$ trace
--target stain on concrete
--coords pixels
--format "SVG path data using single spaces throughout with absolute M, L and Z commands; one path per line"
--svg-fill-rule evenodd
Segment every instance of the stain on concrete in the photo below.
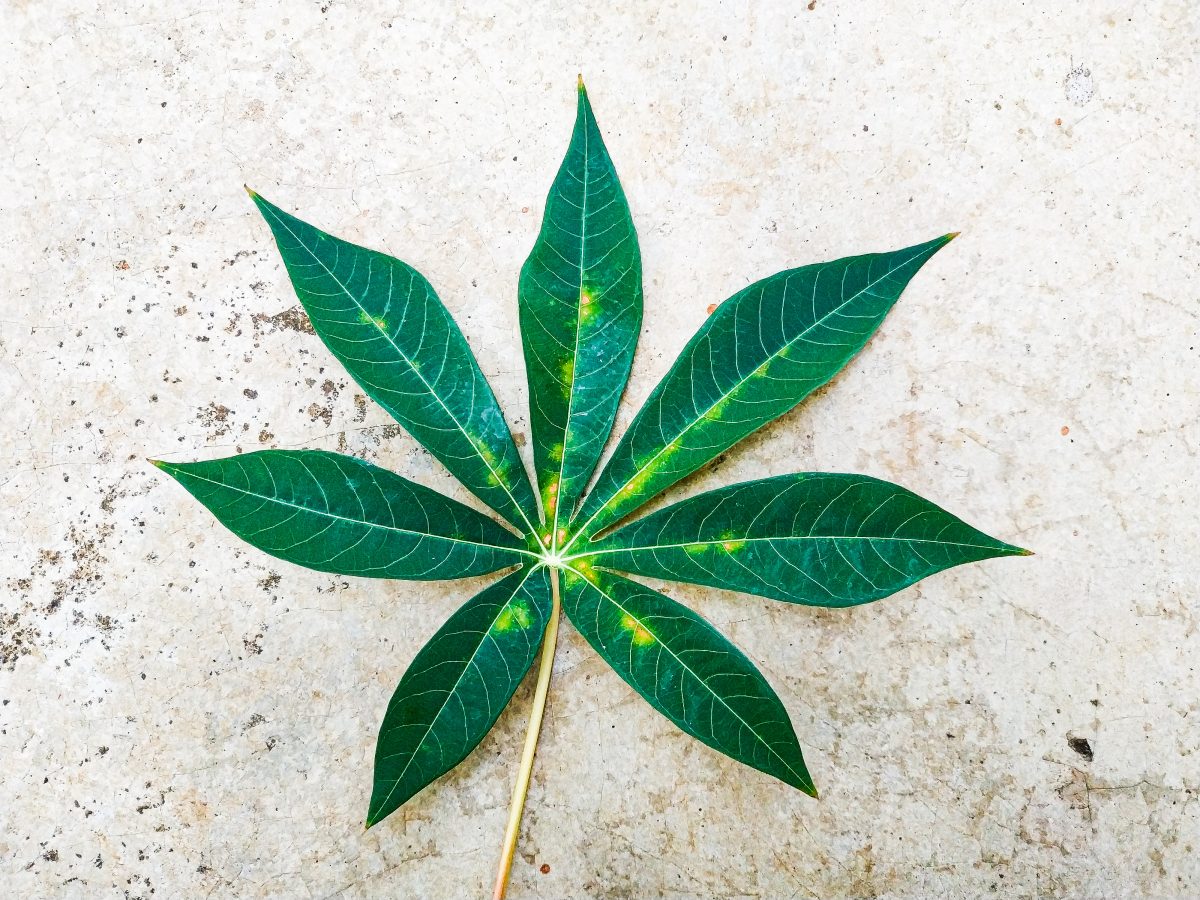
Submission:
M 262 313 L 255 313 L 251 317 L 256 333 L 267 334 L 282 330 L 305 334 L 316 334 L 304 309 L 298 305 L 281 312 L 269 315 Z
M 1064 79 L 1064 90 L 1066 99 L 1076 106 L 1086 106 L 1095 95 L 1096 89 L 1091 70 L 1083 65 L 1073 66 Z

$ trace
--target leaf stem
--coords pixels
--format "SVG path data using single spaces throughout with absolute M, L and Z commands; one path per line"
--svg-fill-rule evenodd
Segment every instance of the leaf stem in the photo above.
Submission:
M 521 821 L 545 708 L 555 653 L 561 605 L 558 568 L 551 566 L 552 610 L 545 634 L 539 665 L 539 670 L 529 723 L 517 777 L 512 796 L 502 852 L 494 889 L 493 900 L 504 900 L 520 829 Z

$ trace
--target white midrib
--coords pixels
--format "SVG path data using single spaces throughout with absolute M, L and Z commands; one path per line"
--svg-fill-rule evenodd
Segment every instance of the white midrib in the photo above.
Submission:
M 536 535 L 536 530 L 528 518 L 524 510 L 512 494 L 505 480 L 491 464 L 481 450 L 475 439 L 464 427 L 421 372 L 395 342 L 385 329 L 381 327 L 336 275 L 324 262 L 289 226 L 285 221 L 271 211 L 272 216 L 292 237 L 321 267 L 391 346 L 437 401 L 458 430 L 465 438 L 508 497 L 515 509 L 532 533 Z
M 825 322 L 830 317 L 835 315 L 883 280 L 908 263 L 919 254 L 914 254 L 869 283 L 787 342 L 747 375 L 741 378 L 676 435 L 661 448 L 645 463 L 636 469 L 582 525 L 564 548 L 564 552 L 569 550 L 579 538 L 587 532 L 588 527 L 604 510 L 608 509 L 624 489 L 658 460 L 667 450 L 669 446 L 680 439 L 706 419 L 708 413 L 735 393 L 743 384 L 759 375 L 762 370 L 777 359 L 793 345 Z
M 568 569 L 599 593 L 625 615 L 629 617 L 655 639 L 687 673 L 704 686 L 714 699 L 718 701 L 774 756 L 800 781 L 812 785 L 811 778 L 806 778 L 796 771 L 783 756 L 718 694 L 709 686 L 707 681 L 686 664 L 641 618 L 633 614 L 611 595 L 574 568 L 567 565 Z
M 721 545 L 727 543 L 743 544 L 761 542 L 818 541 L 862 541 L 869 542 L 930 544 L 940 546 L 979 549 L 995 549 L 993 545 L 928 539 L 892 537 L 875 537 L 856 535 L 786 535 L 773 537 L 735 537 L 719 539 L 688 541 L 676 543 L 620 547 L 589 551 L 563 558 L 563 562 L 609 554 Z
M 563 481 L 571 431 L 571 418 L 575 399 L 576 365 L 578 361 L 583 308 L 582 298 L 583 292 L 587 221 L 588 189 L 590 174 L 586 103 L 581 113 L 583 120 L 583 164 L 582 197 L 580 220 L 579 282 L 576 300 L 576 322 L 572 366 L 571 386 L 563 437 L 563 449 L 558 478 L 556 484 L 554 521 L 551 536 L 551 553 L 558 554 L 559 521 L 563 498 Z

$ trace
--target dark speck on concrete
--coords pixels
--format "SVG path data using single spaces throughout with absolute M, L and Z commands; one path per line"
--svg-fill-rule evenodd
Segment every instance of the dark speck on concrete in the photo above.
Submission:
M 1094 753 L 1089 741 L 1085 738 L 1077 737 L 1068 737 L 1068 744 L 1071 749 L 1088 761 L 1092 761 L 1094 757 Z

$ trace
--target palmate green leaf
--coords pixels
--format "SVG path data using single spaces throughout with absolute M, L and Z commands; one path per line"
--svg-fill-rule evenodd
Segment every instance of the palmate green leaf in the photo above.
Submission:
M 366 393 L 382 406 L 474 494 L 515 525 L 531 530 L 537 517 L 536 500 L 504 416 L 463 335 L 426 279 L 408 265 L 390 256 L 337 239 L 292 216 L 251 191 L 253 199 L 272 230 L 297 295 L 319 336 Z
M 568 519 L 597 462 L 610 433 L 620 398 L 628 379 L 642 317 L 641 261 L 637 238 L 625 198 L 580 79 L 576 122 L 567 153 L 550 191 L 539 237 L 520 274 L 518 298 L 530 397 L 530 417 L 534 457 L 544 509 L 552 534 Z
M 655 591 L 620 576 L 586 565 L 564 572 L 563 608 L 579 632 L 631 687 L 682 730 L 731 758 L 771 775 L 815 797 L 817 793 L 803 759 L 801 749 L 784 706 L 766 680 L 746 656 L 696 613 Z
M 383 819 L 431 782 L 457 765 L 488 733 L 530 667 L 547 626 L 552 606 L 547 568 L 533 564 L 513 573 L 467 601 L 418 653 L 400 681 L 384 717 L 376 746 L 374 784 L 367 820 L 368 827 Z
M 391 472 L 351 457 L 323 451 L 283 451 L 267 450 L 207 462 L 154 464 L 175 478 L 237 536 L 273 556 L 312 569 L 346 575 L 413 580 L 442 580 L 485 574 L 532 558 L 518 537 L 475 510 Z
M 784 601 L 824 607 L 845 607 L 880 599 L 946 568 L 999 556 L 1028 555 L 1028 551 L 991 538 L 932 503 L 899 486 L 867 476 L 826 473 L 800 473 L 729 486 L 689 498 L 615 530 L 587 548 L 589 563 L 630 573 L 745 592 Z
M 600 532 L 763 425 L 786 412 L 835 375 L 876 330 L 913 275 L 939 249 L 953 238 L 952 234 L 899 251 L 853 257 L 784 271 L 747 287 L 721 305 L 694 336 L 623 435 L 574 520 L 576 538 Z
M 158 463 L 240 537 L 282 559 L 322 571 L 379 578 L 450 579 L 514 569 L 464 604 L 420 651 L 401 680 L 381 725 L 368 825 L 374 825 L 464 758 L 490 729 L 546 640 L 497 883 L 503 896 L 549 684 L 560 601 L 582 635 L 629 684 L 676 725 L 713 748 L 816 796 L 798 741 L 781 701 L 752 663 L 697 613 L 619 574 L 623 572 L 732 589 L 803 604 L 840 607 L 875 600 L 953 565 L 1026 551 L 993 539 L 903 488 L 859 475 L 800 474 L 736 485 L 688 499 L 625 526 L 632 512 L 828 382 L 871 337 L 913 276 L 954 234 L 898 251 L 848 258 L 779 272 L 736 293 L 709 318 L 652 393 L 587 493 L 627 382 L 642 317 L 642 261 L 629 209 L 581 82 L 571 143 L 549 193 L 540 233 L 521 272 L 518 301 L 529 388 L 536 487 L 530 481 L 499 405 L 463 336 L 425 278 L 400 260 L 332 237 L 250 192 L 271 229 L 299 299 L 316 332 L 354 379 L 478 498 L 521 532 L 393 473 L 349 457 L 315 451 L 268 451 L 202 463 Z

